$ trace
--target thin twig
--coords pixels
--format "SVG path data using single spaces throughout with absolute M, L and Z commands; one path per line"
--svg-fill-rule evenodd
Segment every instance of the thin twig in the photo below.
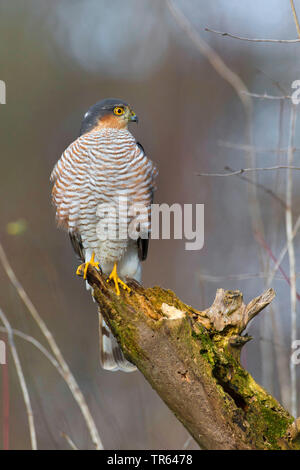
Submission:
M 6 273 L 28 310 L 34 320 L 47 340 L 50 347 L 55 357 L 64 373 L 64 377 L 82 413 L 94 445 L 97 450 L 102 450 L 103 446 L 95 423 L 84 397 L 79 387 L 75 378 L 72 373 L 61 352 L 52 334 L 44 321 L 41 317 L 21 284 L 18 280 L 9 262 L 1 243 L 0 244 L 0 260 Z
M 182 448 L 184 450 L 186 450 L 189 446 L 193 439 L 190 435 L 186 440 Z
M 271 81 L 271 82 L 282 94 L 287 95 L 286 89 L 284 89 L 280 82 L 269 76 L 269 74 L 259 68 L 254 67 L 254 71 L 255 70 L 259 73 L 260 73 L 266 77 L 267 79 Z
M 300 37 L 300 28 L 298 19 L 296 11 L 294 4 L 294 1 L 292 0 L 290 0 L 292 11 L 294 19 L 295 22 L 298 35 L 299 39 Z
M 225 37 L 225 36 L 236 39 L 244 41 L 252 42 L 277 43 L 295 43 L 300 42 L 300 38 L 296 39 L 271 39 L 253 38 L 243 37 L 232 34 L 227 32 L 223 32 L 208 28 L 205 28 L 205 31 L 213 33 Z
M 283 200 L 273 191 L 262 184 L 252 180 L 247 177 L 242 175 L 238 175 L 239 179 L 240 179 L 247 182 L 247 183 L 255 185 L 258 188 L 262 190 L 269 195 L 281 205 L 284 209 L 286 208 L 286 204 L 284 200 Z M 230 171 L 233 172 L 233 171 L 230 167 L 226 166 L 225 169 Z
M 292 192 L 293 186 L 292 173 L 291 169 L 287 172 L 286 195 L 286 202 L 287 206 L 286 213 L 286 230 L 290 270 L 290 280 L 291 286 L 290 290 L 291 312 L 291 346 L 297 339 L 297 313 L 296 315 L 297 301 L 296 281 L 295 272 L 295 254 L 293 240 L 293 228 L 292 205 Z M 291 359 L 290 362 L 291 386 L 291 412 L 295 417 L 297 413 L 297 393 L 296 370 L 296 366 Z M 290 132 L 289 140 L 288 165 L 292 165 L 294 156 L 293 155 L 293 150 L 296 119 L 296 106 L 292 104 L 291 109 Z
M 278 257 L 274 267 L 273 269 L 270 273 L 268 277 L 268 283 L 267 281 L 268 286 L 270 286 L 273 279 L 286 254 L 288 250 L 288 245 L 286 242 L 286 244 L 281 251 Z M 299 216 L 294 226 L 292 233 L 292 240 L 293 240 L 297 233 L 300 227 L 300 216 Z M 297 273 L 295 277 L 298 277 Z
M 33 412 L 32 408 L 29 394 L 26 382 L 17 350 L 14 341 L 12 329 L 10 324 L 4 312 L 0 308 L 0 318 L 4 325 L 7 332 L 8 341 L 16 369 L 22 392 L 27 414 L 30 435 L 31 445 L 32 450 L 37 450 L 37 444 L 35 427 L 34 423 Z
M 272 251 L 270 247 L 262 237 L 259 233 L 255 233 L 257 234 L 255 235 L 257 240 L 263 247 L 275 264 L 277 263 L 277 259 Z M 290 287 L 291 285 L 291 281 L 290 279 L 285 272 L 283 268 L 279 265 L 279 267 L 278 268 L 281 273 L 288 284 Z M 299 302 L 300 300 L 300 293 L 299 295 L 296 291 L 296 298 Z
M 253 98 L 263 99 L 272 100 L 291 100 L 292 97 L 289 95 L 280 95 L 282 96 L 275 95 L 271 95 L 266 93 L 262 94 L 255 93 L 251 92 L 244 92 L 244 93 Z
M 70 446 L 72 450 L 79 450 L 78 448 L 73 441 L 66 433 L 62 432 L 61 434 L 63 438 L 67 441 Z
M 55 369 L 59 372 L 61 376 L 65 379 L 64 373 L 58 362 L 56 360 L 42 344 L 33 337 L 24 333 L 23 332 L 16 329 L 12 329 L 12 331 L 13 335 L 17 336 L 30 343 L 36 347 L 51 363 Z M 0 327 L 0 331 L 7 332 L 5 328 L 4 327 Z
M 8 369 L 8 365 L 6 355 L 6 344 L 5 342 L 4 351 L 4 365 L 1 361 L 2 366 L 1 369 L 2 375 L 2 391 L 1 389 L 2 395 L 2 429 L 3 443 L 2 450 L 9 450 L 10 438 L 10 389 Z M 6 328 L 4 332 L 6 333 Z
M 212 176 L 217 177 L 230 176 L 242 174 L 246 172 L 268 171 L 273 170 L 285 169 L 292 170 L 300 170 L 300 167 L 296 167 L 287 165 L 278 165 L 276 166 L 269 167 L 253 168 L 247 168 L 234 171 L 230 173 L 197 173 L 197 176 Z

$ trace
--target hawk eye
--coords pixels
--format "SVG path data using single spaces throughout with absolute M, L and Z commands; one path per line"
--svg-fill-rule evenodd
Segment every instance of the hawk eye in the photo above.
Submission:
M 124 108 L 120 107 L 118 107 L 118 106 L 114 108 L 114 114 L 119 115 L 119 116 L 124 114 L 125 110 L 124 112 Z

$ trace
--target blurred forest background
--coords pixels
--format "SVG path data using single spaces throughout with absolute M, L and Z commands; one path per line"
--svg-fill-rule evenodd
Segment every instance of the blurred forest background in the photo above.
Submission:
M 262 43 L 237 40 L 205 31 L 210 28 L 252 38 L 297 39 L 297 33 L 289 0 L 214 0 L 210 2 L 203 0 L 58 0 L 0 0 L 0 22 L 1 80 L 5 81 L 7 89 L 6 105 L 0 105 L 1 133 L 0 237 L 7 256 L 18 278 L 55 338 L 85 397 L 106 449 L 165 449 L 198 448 L 139 372 L 128 374 L 101 371 L 98 360 L 98 332 L 96 308 L 81 279 L 74 276 L 77 262 L 66 234 L 56 228 L 53 208 L 50 199 L 50 172 L 63 151 L 78 135 L 82 116 L 90 105 L 105 97 L 118 97 L 128 101 L 139 116 L 139 124 L 130 128 L 160 170 L 155 203 L 205 203 L 205 247 L 200 251 L 184 251 L 184 240 L 152 241 L 143 274 L 144 285 L 160 285 L 174 290 L 184 302 L 203 309 L 211 304 L 217 288 L 241 289 L 246 302 L 263 291 L 281 251 L 286 246 L 286 170 L 257 172 L 255 186 L 239 177 L 253 178 L 253 174 L 218 177 L 200 177 L 199 172 L 225 173 L 225 166 L 236 170 L 250 166 L 265 167 L 287 164 L 290 133 L 291 104 L 289 99 L 249 99 L 252 103 L 252 143 L 245 139 L 246 119 L 244 106 L 236 91 L 216 71 L 178 22 L 170 6 L 175 5 L 198 34 L 243 81 L 250 92 L 278 96 L 291 94 L 291 83 L 300 78 L 299 43 Z M 31 399 L 39 449 L 69 449 L 69 444 L 60 433 L 66 433 L 80 449 L 94 447 L 79 409 L 65 383 L 47 359 L 32 344 L 15 337 L 16 343 Z M 254 377 L 291 410 L 292 388 L 289 366 L 291 347 L 291 312 L 290 287 L 283 273 L 290 277 L 289 257 L 286 253 L 271 283 L 277 294 L 274 304 L 252 323 L 248 332 L 255 338 L 244 348 L 243 363 Z M 1 368 L 0 448 L 29 449 L 30 445 L 26 412 L 12 357 L 8 353 L 8 365 Z M 12 326 L 35 338 L 47 347 L 47 343 L 1 266 L 0 273 L 0 305 Z M 299 216 L 300 198 L 299 172 L 293 171 L 293 222 Z M 297 278 L 300 271 L 299 235 L 294 241 Z M 249 163 L 249 145 L 253 145 L 258 152 Z M 299 392 L 300 365 L 292 371 L 297 378 Z M 294 146 L 300 147 L 297 121 Z M 299 166 L 299 152 L 296 148 L 293 165 Z M 300 11 L 300 0 L 295 0 L 295 7 Z M 257 218 L 257 206 L 261 215 L 261 224 Z

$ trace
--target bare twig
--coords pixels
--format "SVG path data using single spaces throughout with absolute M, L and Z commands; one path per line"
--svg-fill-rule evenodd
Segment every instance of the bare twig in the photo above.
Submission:
M 268 286 L 270 286 L 273 279 L 278 269 L 282 262 L 284 257 L 288 250 L 288 244 L 286 244 L 281 251 L 278 257 L 277 256 L 277 260 L 273 269 L 270 273 L 268 277 Z M 294 226 L 292 233 L 292 240 L 293 240 L 297 233 L 300 227 L 300 216 L 299 216 Z M 295 276 L 298 277 L 298 275 Z
M 186 450 L 189 446 L 193 439 L 190 435 L 186 440 L 182 448 L 184 450 Z
M 290 270 L 290 279 L 291 319 L 291 344 L 297 340 L 297 317 L 296 313 L 297 301 L 296 280 L 295 271 L 295 256 L 293 240 L 293 228 L 292 205 L 292 191 L 293 187 L 292 172 L 290 168 L 287 173 L 286 200 L 287 207 L 286 212 L 286 230 Z M 290 362 L 291 386 L 291 407 L 292 413 L 295 417 L 297 413 L 297 394 L 296 371 L 296 366 L 291 359 Z M 290 132 L 289 141 L 288 164 L 290 167 L 293 163 L 293 150 L 296 119 L 296 106 L 292 105 L 291 109 Z
M 9 450 L 10 438 L 10 418 L 9 420 L 10 412 L 10 396 L 9 389 L 10 385 L 9 383 L 8 364 L 5 356 L 4 365 L 1 361 L 2 367 L 1 365 L 2 385 L 1 389 L 2 395 L 2 429 L 3 443 L 2 450 Z M 6 357 L 6 343 L 4 347 L 4 353 Z
M 16 369 L 22 392 L 27 414 L 30 436 L 32 450 L 37 450 L 36 430 L 35 429 L 33 414 L 30 398 L 27 386 L 19 357 L 14 341 L 12 329 L 10 324 L 4 312 L 0 308 L 0 318 L 4 325 L 7 332 L 8 341 Z
M 246 91 L 244 93 L 253 98 L 263 99 L 272 100 L 285 100 L 289 99 L 289 101 L 292 97 L 289 95 L 284 95 L 280 96 L 276 95 L 271 95 L 266 93 L 262 94 L 254 93 Z
M 284 90 L 284 88 L 278 80 L 276 80 L 270 76 L 268 75 L 270 74 L 266 73 L 267 72 L 259 68 L 254 67 L 254 71 L 255 70 L 259 73 L 263 75 L 269 80 L 270 80 L 273 85 L 283 94 L 286 95 L 287 93 L 285 88 Z
M 271 39 L 253 38 L 243 37 L 226 32 L 223 32 L 208 28 L 205 28 L 205 31 L 213 33 L 220 35 L 224 37 L 226 36 L 232 38 L 244 41 L 252 42 L 256 42 L 261 43 L 259 42 L 266 43 L 295 43 L 300 42 L 300 38 L 296 39 Z
M 258 241 L 268 254 L 275 264 L 277 264 L 277 259 L 273 253 L 270 247 L 258 232 L 256 235 L 257 242 Z M 279 264 L 278 268 L 282 274 L 289 286 L 291 286 L 291 281 L 281 266 Z M 296 291 L 296 297 L 299 302 L 300 300 L 300 293 L 299 295 Z
M 255 185 L 258 188 L 262 190 L 269 195 L 281 205 L 284 209 L 286 208 L 286 204 L 284 200 L 283 200 L 273 191 L 262 184 L 252 180 L 242 175 L 238 175 L 239 179 L 240 179 L 247 182 L 247 183 Z M 234 170 L 227 166 L 226 165 L 225 169 L 230 171 L 233 172 Z
M 278 165 L 276 166 L 269 167 L 253 168 L 247 168 L 234 171 L 230 173 L 197 173 L 197 176 L 212 176 L 217 177 L 230 176 L 242 174 L 246 172 L 268 171 L 273 170 L 287 169 L 290 170 L 300 170 L 300 167 L 291 166 L 287 165 Z
M 58 371 L 63 378 L 65 378 L 64 375 L 63 371 L 53 355 L 51 355 L 47 349 L 38 341 L 33 337 L 24 333 L 23 332 L 16 329 L 12 329 L 13 336 L 14 335 L 18 337 L 19 337 L 35 346 L 51 363 Z M 4 332 L 8 333 L 7 332 L 6 328 L 2 327 L 0 327 L 0 331 Z
M 61 352 L 52 334 L 44 321 L 41 317 L 21 284 L 18 280 L 9 262 L 1 243 L 0 244 L 0 260 L 6 273 L 32 317 L 35 321 L 48 342 L 49 345 L 55 357 L 63 371 L 65 379 L 82 413 L 91 437 L 93 443 L 96 449 L 102 450 L 103 446 L 95 423 L 84 397 L 79 387 L 75 378 L 72 373 Z
M 296 11 L 294 4 L 294 0 L 290 0 L 292 11 L 294 19 L 295 22 L 298 35 L 299 39 L 300 37 L 300 29 L 299 22 Z
M 70 446 L 72 450 L 79 450 L 78 448 L 73 441 L 66 433 L 62 432 L 61 434 L 63 438 L 67 441 Z

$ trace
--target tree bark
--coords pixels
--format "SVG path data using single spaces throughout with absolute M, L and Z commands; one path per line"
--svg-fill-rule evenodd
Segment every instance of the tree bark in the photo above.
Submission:
M 117 339 L 127 359 L 136 365 L 159 395 L 191 434 L 202 449 L 300 449 L 299 436 L 297 422 L 276 400 L 261 387 L 241 365 L 240 360 L 241 347 L 252 338 L 242 334 L 250 320 L 271 302 L 275 295 L 273 290 L 269 289 L 245 306 L 241 292 L 218 290 L 213 305 L 204 311 L 199 311 L 181 302 L 172 291 L 156 287 L 145 289 L 134 281 L 130 281 L 131 293 L 122 291 L 121 296 L 117 296 L 114 289 L 98 271 L 89 266 L 87 278 L 103 316 Z

